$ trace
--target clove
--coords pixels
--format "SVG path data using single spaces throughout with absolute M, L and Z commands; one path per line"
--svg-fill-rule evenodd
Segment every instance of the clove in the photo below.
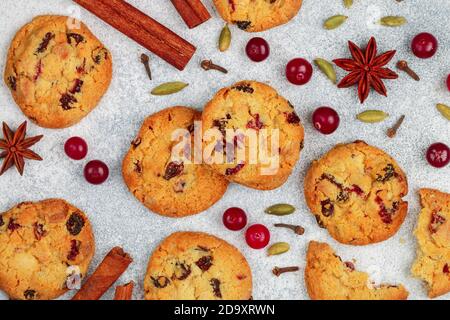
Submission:
M 149 56 L 145 54 L 141 54 L 141 62 L 144 66 L 147 74 L 150 80 L 152 80 L 152 76 L 149 61 L 150 61 Z
M 393 127 L 388 129 L 387 132 L 387 136 L 391 138 L 393 138 L 396 134 L 399 128 L 403 122 L 405 117 L 405 115 L 402 115 L 399 119 L 394 125 Z
M 278 268 L 280 267 L 275 267 L 272 271 L 273 274 L 278 277 L 279 276 L 284 273 L 289 272 L 294 272 L 299 271 L 299 267 L 295 266 L 291 266 L 293 267 L 286 267 Z
M 216 70 L 221 72 L 225 74 L 229 73 L 228 72 L 226 69 L 220 66 L 213 63 L 212 60 L 204 60 L 201 62 L 201 66 L 204 70 L 208 71 L 209 70 Z
M 404 60 L 399 60 L 396 65 L 398 69 L 403 71 L 407 73 L 410 77 L 417 81 L 421 80 L 420 79 L 420 77 L 409 67 L 407 62 Z
M 305 231 L 305 230 L 302 226 L 286 224 L 282 223 L 278 223 L 273 225 L 276 227 L 287 228 L 292 230 L 298 235 L 303 235 Z

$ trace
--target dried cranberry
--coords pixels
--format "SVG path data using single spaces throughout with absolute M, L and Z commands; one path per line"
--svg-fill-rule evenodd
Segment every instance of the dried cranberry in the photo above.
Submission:
M 163 276 L 156 277 L 158 278 L 151 277 L 151 279 L 153 283 L 156 288 L 164 288 L 168 285 L 170 284 L 170 280 L 167 277 Z
M 46 230 L 45 232 L 43 224 L 40 224 L 36 222 L 33 226 L 34 228 L 34 233 L 36 240 L 41 240 L 42 237 L 46 235 Z
M 42 73 L 42 62 L 43 61 L 39 60 L 35 68 L 35 73 L 33 77 L 33 80 L 36 81 Z
M 322 209 L 321 210 L 322 214 L 326 217 L 329 217 L 333 215 L 334 213 L 334 205 L 330 199 L 326 199 L 326 200 L 321 201 L 321 205 Z
M 165 170 L 165 173 L 163 177 L 165 180 L 169 180 L 179 175 L 183 172 L 184 168 L 184 165 L 182 161 L 181 163 L 175 162 L 170 162 L 167 166 Z
M 248 29 L 250 27 L 251 23 L 251 21 L 235 21 L 235 23 L 239 29 L 244 30 Z
M 174 277 L 179 280 L 184 280 L 189 277 L 189 276 L 191 273 L 191 267 L 188 265 L 183 264 L 185 263 L 178 263 L 176 264 L 177 268 L 181 271 L 181 274 L 180 275 L 174 274 Z
M 394 167 L 392 164 L 388 164 L 383 170 L 385 172 L 384 175 L 377 174 L 377 176 L 376 180 L 383 183 L 389 180 L 393 177 L 395 177 L 398 175 L 395 171 Z
M 8 230 L 13 231 L 14 231 L 20 228 L 21 226 L 20 224 L 13 222 L 16 220 L 12 218 L 11 218 L 8 224 Z
M 69 110 L 73 108 L 72 104 L 77 102 L 77 100 L 73 95 L 66 93 L 61 96 L 60 101 L 61 106 L 63 109 L 64 110 Z
M 134 171 L 140 174 L 141 172 L 142 174 L 142 167 L 139 160 L 138 160 L 134 162 Z
M 227 168 L 225 171 L 225 175 L 233 175 L 239 172 L 245 165 L 245 163 L 240 163 L 233 168 Z
M 211 256 L 204 256 L 201 258 L 196 262 L 194 263 L 203 271 L 208 271 L 211 266 L 212 266 L 213 257 Z
M 433 212 L 432 214 L 431 221 L 429 227 L 430 232 L 432 233 L 436 233 L 438 229 L 441 225 L 445 223 L 446 219 L 442 216 L 437 213 L 438 212 Z
M 351 188 L 346 188 L 346 191 L 355 193 L 359 196 L 363 196 L 364 195 L 364 191 L 358 186 L 354 184 L 353 184 Z
M 200 246 L 197 246 L 196 250 L 202 251 L 204 252 L 208 252 L 210 251 L 209 248 L 202 246 L 198 245 Z
M 28 289 L 24 291 L 24 298 L 27 300 L 32 300 L 34 299 L 36 295 L 36 291 L 34 290 Z
M 319 215 L 315 215 L 316 221 L 320 228 L 325 228 L 325 226 Z
M 2 216 L 0 214 L 0 227 L 4 225 L 4 221 Z
M 301 121 L 297 114 L 294 112 L 290 112 L 292 113 L 285 113 L 286 119 L 286 121 L 290 124 L 299 124 Z
M 344 265 L 349 269 L 352 271 L 356 270 L 355 269 L 355 267 L 353 263 L 348 261 L 343 263 L 345 264 Z
M 102 56 L 105 60 L 108 59 L 108 53 L 106 49 L 102 47 L 99 47 L 92 51 L 92 59 L 96 64 L 100 64 L 102 60 Z
M 242 92 L 251 94 L 255 91 L 254 90 L 249 84 L 243 83 L 245 84 L 240 84 L 231 88 L 234 90 L 240 91 Z
M 131 144 L 134 148 L 137 148 L 141 143 L 141 139 L 142 138 L 138 137 L 132 141 Z
M 84 218 L 80 213 L 76 212 L 73 212 L 69 218 L 66 223 L 66 227 L 69 233 L 74 236 L 78 235 L 81 231 L 85 224 Z
M 220 287 L 221 281 L 215 278 L 212 278 L 210 281 L 210 283 L 213 288 L 214 295 L 219 298 L 222 298 L 222 296 Z
M 40 53 L 44 52 L 47 48 L 51 39 L 52 39 L 56 36 L 53 33 L 49 32 L 47 33 L 46 33 L 39 46 L 37 49 L 37 52 Z
M 392 223 L 392 214 L 394 213 L 393 210 L 388 210 L 384 204 L 382 199 L 378 196 L 375 199 L 376 203 L 378 204 L 380 209 L 379 214 L 379 215 L 384 223 L 388 224 Z
M 84 41 L 84 37 L 82 35 L 75 33 L 68 33 L 67 36 L 67 40 L 69 44 L 72 44 L 72 38 L 75 41 L 76 45 L 76 46 L 80 43 Z
M 260 120 L 260 116 L 258 113 L 251 116 L 255 119 L 253 119 L 249 121 L 248 122 L 246 126 L 246 127 L 250 129 L 259 130 L 263 128 L 264 126 L 264 125 Z
M 71 248 L 69 253 L 67 257 L 67 259 L 72 261 L 76 259 L 80 252 L 79 249 L 80 251 L 81 242 L 77 240 L 71 240 Z
M 446 263 L 443 268 L 443 273 L 448 274 L 450 274 L 450 268 L 448 264 Z
M 76 69 L 77 73 L 81 74 L 85 73 L 86 62 L 86 58 L 84 58 L 83 61 L 82 65 L 76 67 Z
M 68 91 L 72 94 L 74 94 L 79 93 L 81 90 L 81 88 L 84 82 L 83 81 L 79 79 L 75 79 L 73 87 Z
M 8 81 L 10 88 L 14 91 L 16 91 L 17 87 L 17 82 L 16 77 L 12 76 L 10 76 L 8 77 Z
M 231 8 L 231 11 L 234 12 L 236 8 L 235 5 L 234 1 L 232 0 L 228 0 L 228 2 Z

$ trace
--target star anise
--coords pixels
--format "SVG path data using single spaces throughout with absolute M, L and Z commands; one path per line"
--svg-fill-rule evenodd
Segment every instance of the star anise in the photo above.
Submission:
M 361 104 L 365 101 L 369 94 L 371 86 L 376 92 L 387 97 L 387 91 L 382 79 L 395 79 L 399 76 L 393 71 L 388 68 L 383 67 L 392 59 L 396 52 L 395 50 L 389 51 L 377 56 L 377 46 L 375 38 L 372 36 L 364 52 L 356 45 L 353 42 L 349 41 L 349 48 L 353 59 L 338 59 L 332 60 L 336 65 L 345 70 L 351 72 L 345 77 L 344 77 L 338 85 L 339 88 L 345 88 L 358 84 L 358 94 Z
M 44 136 L 42 135 L 29 138 L 25 138 L 26 134 L 27 123 L 26 121 L 20 125 L 16 132 L 12 131 L 4 121 L 3 124 L 3 131 L 4 139 L 0 139 L 0 149 L 5 150 L 0 153 L 0 159 L 4 158 L 0 171 L 0 176 L 14 164 L 21 176 L 23 174 L 25 162 L 24 159 L 37 160 L 44 160 L 39 155 L 28 149 L 33 145 L 39 141 Z

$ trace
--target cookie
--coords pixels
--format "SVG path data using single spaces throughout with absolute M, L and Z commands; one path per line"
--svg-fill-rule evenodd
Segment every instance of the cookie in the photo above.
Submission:
M 304 130 L 292 104 L 280 95 L 271 87 L 265 84 L 254 81 L 241 81 L 229 87 L 221 89 L 205 107 L 202 116 L 205 162 L 209 164 L 214 171 L 224 176 L 229 180 L 255 189 L 268 190 L 278 188 L 287 180 L 300 156 L 300 151 L 303 146 Z
M 201 163 L 196 163 L 193 158 L 195 149 L 193 136 L 194 128 L 194 121 L 200 119 L 201 113 L 191 108 L 179 106 L 165 109 L 150 116 L 145 120 L 136 138 L 133 142 L 123 162 L 122 172 L 126 184 L 135 197 L 153 212 L 170 217 L 180 217 L 195 214 L 205 210 L 221 199 L 227 188 L 228 182 L 224 177 L 210 170 L 208 166 Z M 180 129 L 186 132 L 186 141 L 180 140 L 174 141 L 172 135 Z M 188 157 L 173 158 L 173 151 L 182 143 L 182 153 L 187 152 Z M 201 135 L 198 144 L 201 149 Z
M 234 247 L 223 240 L 205 233 L 195 232 L 177 232 L 166 238 L 154 252 L 150 259 L 144 282 L 145 300 L 250 300 L 252 293 L 252 276 L 250 268 L 244 256 Z
M 326 228 L 334 239 L 344 244 L 359 245 L 365 245 L 386 240 L 397 232 L 404 220 L 407 213 L 408 203 L 401 199 L 408 193 L 407 178 L 394 159 L 381 150 L 369 145 L 362 141 L 357 141 L 353 143 L 337 145 L 320 159 L 313 162 L 305 178 L 304 189 L 307 205 L 316 217 L 319 226 Z
M 412 268 L 412 272 L 414 276 L 423 280 L 427 284 L 429 297 L 433 298 L 444 294 L 450 292 L 450 194 L 431 189 L 420 189 L 419 193 L 421 200 L 422 209 L 419 215 L 418 222 L 415 233 L 418 243 L 418 249 L 417 258 Z
M 63 128 L 71 126 L 77 123 L 96 107 L 101 98 L 108 88 L 112 77 L 112 67 L 111 54 L 84 24 L 71 18 L 63 16 L 38 16 L 18 31 L 11 44 L 7 58 L 4 79 L 11 91 L 14 99 L 27 117 L 41 127 L 52 128 Z
M 395 285 L 383 284 L 375 286 L 370 280 L 368 274 L 360 271 L 355 270 L 353 262 L 343 262 L 340 257 L 336 255 L 332 248 L 328 244 L 312 241 L 308 245 L 307 258 L 305 272 L 305 280 L 308 293 L 311 299 L 316 300 L 405 300 L 408 296 L 408 291 L 401 285 Z
M 302 0 L 224 0 L 214 0 L 214 3 L 219 13 L 225 21 L 237 25 L 238 28 L 250 32 L 257 32 L 267 30 L 286 23 L 296 16 L 302 5 Z
M 51 199 L 38 202 L 25 202 L 20 204 L 0 215 L 0 289 L 9 295 L 10 299 L 31 300 L 43 300 L 54 299 L 66 292 L 70 286 L 72 280 L 76 281 L 76 277 L 71 280 L 72 276 L 78 276 L 78 281 L 86 274 L 95 250 L 95 244 L 94 237 L 89 220 L 83 212 L 61 199 Z

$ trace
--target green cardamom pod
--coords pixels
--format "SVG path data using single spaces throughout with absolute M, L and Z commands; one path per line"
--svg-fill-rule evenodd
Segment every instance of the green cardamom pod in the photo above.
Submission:
M 295 207 L 289 204 L 286 204 L 282 203 L 280 204 L 276 204 L 271 206 L 266 209 L 265 208 L 265 213 L 273 215 L 282 216 L 291 214 L 296 210 Z
M 381 25 L 391 27 L 396 27 L 404 25 L 407 21 L 405 17 L 399 16 L 388 16 L 381 18 L 380 23 Z
M 450 107 L 446 105 L 442 104 L 437 104 L 437 106 L 436 106 L 439 112 L 448 120 L 450 120 Z
M 268 255 L 270 256 L 275 255 L 279 255 L 289 251 L 290 247 L 290 246 L 288 243 L 284 242 L 278 242 L 269 247 L 268 251 Z
M 226 24 L 223 28 L 220 34 L 219 41 L 219 50 L 222 52 L 226 51 L 230 47 L 231 41 L 231 32 L 228 26 L 228 24 Z
M 362 122 L 371 123 L 381 122 L 382 121 L 389 116 L 388 114 L 380 110 L 367 110 L 357 115 L 356 118 Z
M 348 10 L 353 4 L 353 0 L 343 0 L 344 5 Z
M 174 82 L 170 82 L 164 83 L 154 88 L 151 92 L 152 95 L 168 95 L 176 93 L 182 90 L 186 87 L 188 86 L 188 84 L 183 82 L 176 81 Z
M 336 83 L 336 73 L 332 64 L 326 60 L 321 58 L 318 58 L 314 60 L 314 62 L 317 66 L 328 78 L 330 80 L 334 83 Z
M 341 15 L 336 15 L 329 18 L 325 21 L 323 26 L 324 26 L 325 29 L 330 30 L 335 29 L 342 25 L 348 18 L 347 16 Z

